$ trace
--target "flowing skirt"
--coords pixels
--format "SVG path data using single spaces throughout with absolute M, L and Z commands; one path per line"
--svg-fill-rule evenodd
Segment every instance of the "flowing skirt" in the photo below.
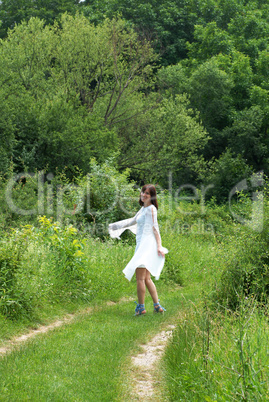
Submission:
M 127 265 L 124 269 L 123 272 L 126 278 L 130 281 L 133 275 L 138 267 L 144 267 L 158 280 L 164 265 L 165 257 L 159 256 L 157 252 L 157 244 L 156 239 L 153 233 L 142 236 L 140 243 L 136 247 L 134 255 Z M 169 252 L 166 248 L 161 247 L 165 254 Z

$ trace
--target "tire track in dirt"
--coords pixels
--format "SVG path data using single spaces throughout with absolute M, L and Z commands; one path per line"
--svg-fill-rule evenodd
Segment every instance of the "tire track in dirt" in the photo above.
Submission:
M 0 357 L 12 352 L 17 347 L 38 335 L 46 333 L 54 329 L 70 322 L 74 319 L 75 314 L 67 314 L 63 319 L 55 321 L 52 323 L 48 325 L 43 325 L 36 329 L 34 329 L 20 336 L 15 337 L 5 342 L 3 346 L 1 347 L 0 348 Z
M 131 365 L 130 372 L 132 383 L 132 389 L 131 393 L 132 401 L 161 401 L 158 397 L 158 391 L 160 379 L 160 375 L 158 372 L 158 364 L 164 352 L 167 343 L 173 332 L 175 325 L 170 324 L 163 330 L 156 335 L 146 344 L 140 345 L 142 352 L 131 357 Z M 89 307 L 77 313 L 68 314 L 64 317 L 55 321 L 48 325 L 43 325 L 36 329 L 31 330 L 25 334 L 13 338 L 5 342 L 0 348 L 0 358 L 10 353 L 21 345 L 40 334 L 44 334 L 54 329 L 70 323 L 77 317 L 83 315 L 90 314 L 97 309 L 95 308 Z M 132 298 L 126 298 L 126 297 L 117 302 L 107 301 L 106 306 L 112 306 L 116 304 L 135 300 Z M 98 310 L 102 309 L 104 307 L 99 307 Z
M 20 336 L 13 337 L 13 338 L 3 343 L 3 344 L 0 348 L 0 358 L 10 353 L 17 348 L 22 344 L 26 342 L 40 334 L 44 334 L 54 329 L 62 326 L 72 322 L 74 318 L 82 315 L 89 314 L 97 309 L 92 307 L 88 307 L 81 311 L 72 314 L 68 314 L 61 319 L 55 321 L 50 324 L 41 326 L 36 329 L 33 329 L 26 333 Z M 107 306 L 112 306 L 118 303 L 122 303 L 135 300 L 131 297 L 122 297 L 118 302 L 108 301 L 106 303 Z M 98 310 L 102 309 L 104 307 L 99 307 Z
M 160 375 L 158 372 L 158 364 L 164 352 L 167 343 L 172 334 L 175 327 L 174 325 L 168 325 L 165 329 L 156 335 L 146 344 L 140 347 L 144 350 L 140 353 L 131 357 L 131 361 L 132 365 L 131 370 L 132 390 L 131 394 L 132 400 L 143 401 L 159 401 L 162 399 L 158 399 L 158 387 L 160 380 Z

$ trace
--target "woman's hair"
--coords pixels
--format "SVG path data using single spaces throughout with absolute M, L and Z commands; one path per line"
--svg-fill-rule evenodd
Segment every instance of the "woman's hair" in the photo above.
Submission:
M 151 202 L 158 210 L 158 206 L 156 190 L 155 186 L 151 184 L 147 184 L 142 187 L 141 192 L 145 192 L 148 189 L 150 193 L 151 198 Z M 140 194 L 139 203 L 142 207 L 144 204 L 141 199 L 141 195 Z

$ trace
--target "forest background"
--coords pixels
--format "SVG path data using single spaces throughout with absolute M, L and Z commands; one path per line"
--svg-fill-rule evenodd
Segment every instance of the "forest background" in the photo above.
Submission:
M 220 201 L 227 200 L 229 192 L 237 182 L 259 171 L 268 172 L 268 120 L 269 106 L 268 5 L 266 1 L 212 1 L 116 1 L 41 1 L 2 1 L 0 6 L 1 64 L 0 120 L 1 140 L 0 170 L 4 175 L 12 168 L 15 172 L 44 170 L 53 174 L 64 169 L 70 179 L 75 175 L 77 167 L 83 175 L 89 173 L 89 164 L 92 157 L 100 164 L 114 156 L 114 165 L 121 171 L 129 169 L 130 177 L 138 183 L 152 181 L 157 182 L 164 188 L 168 188 L 170 171 L 173 175 L 173 184 L 175 188 L 183 184 L 215 184 L 207 195 Z
M 268 388 L 268 343 L 266 313 L 269 288 L 268 223 L 268 204 L 269 46 L 269 6 L 266 0 L 194 0 L 146 1 L 135 0 L 58 1 L 2 0 L 0 6 L 0 174 L 0 306 L 1 336 L 6 339 L 19 328 L 52 316 L 60 309 L 75 309 L 74 305 L 107 297 L 118 299 L 128 288 L 119 278 L 120 266 L 132 256 L 133 239 L 127 234 L 113 248 L 107 232 L 108 223 L 125 218 L 136 212 L 140 186 L 148 181 L 156 184 L 160 201 L 159 220 L 164 243 L 170 250 L 163 275 L 164 286 L 185 285 L 202 280 L 198 271 L 206 273 L 206 283 L 198 289 L 204 293 L 201 310 L 197 309 L 192 323 L 180 323 L 168 361 L 171 365 L 170 394 L 189 396 L 201 387 L 200 399 L 206 395 L 214 400 L 217 393 L 220 397 L 265 398 Z M 239 366 L 229 377 L 209 365 L 216 362 L 216 354 L 210 364 L 209 345 L 229 341 L 216 339 L 219 334 L 225 338 L 225 331 L 231 334 L 228 361 L 219 356 L 223 368 Z M 186 370 L 177 359 L 182 359 L 190 364 Z M 232 329 L 239 317 L 239 325 L 236 336 Z M 240 358 L 234 366 L 235 350 Z M 183 374 L 187 385 L 180 383 Z M 199 358 L 192 359 L 195 349 Z M 260 346 L 250 349 L 255 342 Z M 112 271 L 106 273 L 107 264 Z

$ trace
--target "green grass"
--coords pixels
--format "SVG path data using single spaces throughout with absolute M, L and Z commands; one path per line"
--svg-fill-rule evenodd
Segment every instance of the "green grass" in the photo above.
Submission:
M 125 382 L 126 378 L 122 378 L 122 369 L 131 350 L 136 350 L 139 344 L 145 342 L 150 334 L 158 332 L 163 325 L 172 321 L 182 301 L 181 290 L 171 291 L 166 287 L 166 294 L 162 296 L 162 301 L 168 311 L 164 315 L 152 313 L 151 301 L 147 298 L 148 312 L 146 316 L 134 317 L 134 310 L 135 304 L 131 302 L 123 302 L 110 306 L 103 305 L 87 315 L 78 315 L 74 322 L 43 336 L 39 336 L 18 350 L 3 358 L 0 363 L 0 400 L 41 401 L 108 401 L 117 400 L 122 392 L 122 387 L 126 386 Z
M 240 242 L 226 240 L 226 249 L 224 242 L 200 241 L 203 239 L 185 237 L 177 248 L 189 253 L 189 259 L 190 267 L 181 273 L 185 286 L 182 293 L 187 295 L 189 291 L 196 293 L 196 297 L 190 297 L 188 304 L 181 306 L 181 313 L 176 321 L 177 328 L 167 348 L 162 364 L 162 369 L 165 374 L 165 400 L 174 401 L 251 401 L 264 401 L 269 400 L 269 328 L 267 310 L 257 302 L 253 294 L 247 295 L 237 295 L 240 304 L 236 311 L 232 311 L 225 306 L 218 306 L 215 299 L 222 274 L 226 267 L 228 259 L 231 262 L 240 246 Z M 245 250 L 244 255 L 246 259 L 249 250 Z M 230 283 L 231 287 L 237 285 Z
M 269 400 L 269 375 L 268 334 L 269 326 L 266 318 L 255 310 L 246 309 L 240 313 L 225 316 L 219 313 L 206 312 L 201 304 L 195 304 L 189 311 L 178 320 L 177 327 L 172 340 L 167 349 L 163 364 L 166 375 L 168 401 L 228 401 L 241 400 L 262 401 Z
M 31 305 L 31 314 L 26 313 L 13 317 L 0 316 L 0 340 L 5 340 L 32 327 L 51 322 L 69 312 L 78 312 L 74 322 L 43 336 L 39 336 L 0 361 L 0 400 L 21 401 L 58 401 L 125 400 L 129 388 L 127 363 L 131 353 L 139 349 L 139 344 L 145 342 L 165 325 L 172 322 L 177 325 L 161 365 L 163 377 L 161 385 L 164 401 L 201 401 L 268 400 L 269 378 L 268 320 L 264 308 L 260 308 L 253 294 L 238 296 L 238 310 L 231 312 L 224 303 L 221 308 L 218 303 L 220 292 L 225 302 L 225 292 L 235 288 L 236 283 L 230 280 L 233 276 L 223 276 L 223 272 L 232 272 L 239 260 L 240 264 L 236 274 L 240 276 L 245 262 L 257 261 L 256 270 L 249 270 L 251 274 L 266 273 L 263 254 L 259 253 L 259 234 L 248 235 L 247 229 L 230 222 L 225 210 L 215 210 L 206 219 L 214 223 L 215 233 L 177 233 L 177 224 L 183 226 L 186 216 L 180 217 L 176 210 L 167 224 L 162 227 L 163 245 L 169 249 L 161 280 L 156 282 L 161 303 L 168 309 L 164 316 L 151 314 L 151 303 L 147 295 L 146 306 L 150 313 L 143 317 L 134 317 L 134 302 L 124 302 L 108 307 L 107 301 L 117 302 L 124 297 L 136 298 L 136 286 L 135 279 L 128 283 L 121 271 L 134 253 L 134 241 L 127 236 L 123 241 L 104 241 L 88 238 L 83 246 L 83 258 L 75 257 L 77 244 L 72 234 L 60 233 L 62 242 L 51 244 L 51 234 L 45 233 L 42 243 L 36 235 L 22 234 L 23 256 L 19 262 L 14 283 L 19 295 L 23 294 Z M 69 255 L 73 276 L 70 280 L 65 270 Z M 252 290 L 258 282 L 262 290 L 262 277 L 259 283 L 256 277 L 250 275 L 246 278 L 252 281 Z M 86 315 L 82 311 L 89 306 L 93 307 L 93 313 Z M 245 244 L 251 243 L 254 238 L 256 246 L 244 248 Z M 190 223 L 195 223 L 195 217 L 190 216 Z
M 45 400 L 108 401 L 123 398 L 129 383 L 124 376 L 126 362 L 131 352 L 137 350 L 139 344 L 146 342 L 149 337 L 160 330 L 165 324 L 175 320 L 175 317 L 189 300 L 196 300 L 200 292 L 196 285 L 202 282 L 207 274 L 211 254 L 215 252 L 213 239 L 207 239 L 202 243 L 192 236 L 180 236 L 180 240 L 171 238 L 168 230 L 163 237 L 164 244 L 170 249 L 161 281 L 156 282 L 161 303 L 168 309 L 164 316 L 151 314 L 152 305 L 148 295 L 146 301 L 146 307 L 149 312 L 145 317 L 133 317 L 135 305 L 132 301 L 112 306 L 106 306 L 105 301 L 111 300 L 117 302 L 123 297 L 136 297 L 136 284 L 134 278 L 130 283 L 123 277 L 122 270 L 133 253 L 133 245 L 128 242 L 104 242 L 88 238 L 84 248 L 84 253 L 88 257 L 87 268 L 89 281 L 90 301 L 72 297 L 68 300 L 68 294 L 62 294 L 62 298 L 54 294 L 49 298 L 50 293 L 42 292 L 42 286 L 38 287 L 41 300 L 36 305 L 33 318 L 24 317 L 20 320 L 14 321 L 1 318 L 7 325 L 0 327 L 1 339 L 11 337 L 16 331 L 23 332 L 27 327 L 36 326 L 40 323 L 46 323 L 69 312 L 81 311 L 87 306 L 94 306 L 94 312 L 86 316 L 79 315 L 75 322 L 46 335 L 40 336 L 2 359 L 0 365 L 1 386 L 0 391 L 0 400 Z M 43 260 L 30 275 L 27 289 L 35 289 L 35 285 L 39 285 L 52 282 L 51 263 L 50 255 L 41 248 L 33 255 L 32 262 L 37 261 L 38 257 L 43 256 Z M 174 282 L 194 283 L 191 287 L 183 288 L 175 287 Z M 34 248 L 29 246 L 29 251 L 25 260 L 29 262 Z M 96 306 L 102 305 L 100 312 Z M 29 274 L 25 271 L 22 278 Z M 181 296 L 183 291 L 186 299 Z
M 84 248 L 85 258 L 84 266 L 87 279 L 83 285 L 76 281 L 68 283 L 68 277 L 66 282 L 62 282 L 61 277 L 55 268 L 55 261 L 54 250 L 45 247 L 44 243 L 38 244 L 34 239 L 30 241 L 24 253 L 20 266 L 16 271 L 16 289 L 30 301 L 31 311 L 22 312 L 19 317 L 11 318 L 0 314 L 0 341 L 3 341 L 30 328 L 36 328 L 68 313 L 74 312 L 96 303 L 100 300 L 109 300 L 116 301 L 127 294 L 131 293 L 135 295 L 135 289 L 134 282 L 130 283 L 125 279 L 122 270 L 133 253 L 133 247 L 122 242 L 105 242 L 90 238 L 86 240 Z
M 183 280 L 193 284 L 185 289 L 174 285 L 170 278 L 168 257 L 162 280 L 156 282 L 161 302 L 168 311 L 163 315 L 152 314 L 152 302 L 147 294 L 146 307 L 149 313 L 144 317 L 134 317 L 135 303 L 125 302 L 110 306 L 106 305 L 105 300 L 117 301 L 122 297 L 136 297 L 136 284 L 134 279 L 129 283 L 123 276 L 121 270 L 133 251 L 132 247 L 121 243 L 113 245 L 95 241 L 95 249 L 89 241 L 84 249 L 93 256 L 89 266 L 92 284 L 95 296 L 89 304 L 94 307 L 94 312 L 88 315 L 79 314 L 75 322 L 46 335 L 40 336 L 2 359 L 0 367 L 1 384 L 0 393 L 2 400 L 59 401 L 63 400 L 90 401 L 101 401 L 124 400 L 128 387 L 128 378 L 124 377 L 126 363 L 131 352 L 138 350 L 139 343 L 144 343 L 154 334 L 161 330 L 164 325 L 175 321 L 175 317 L 185 308 L 189 309 L 189 300 L 194 301 L 199 297 L 200 291 L 196 284 L 201 282 L 207 273 L 209 254 L 207 250 L 210 242 L 206 242 L 203 250 L 198 241 L 190 237 L 183 237 L 176 252 L 181 266 Z M 187 249 L 191 252 L 192 258 L 187 258 Z M 73 309 L 79 309 L 79 303 Z M 198 258 L 202 253 L 204 258 Z

